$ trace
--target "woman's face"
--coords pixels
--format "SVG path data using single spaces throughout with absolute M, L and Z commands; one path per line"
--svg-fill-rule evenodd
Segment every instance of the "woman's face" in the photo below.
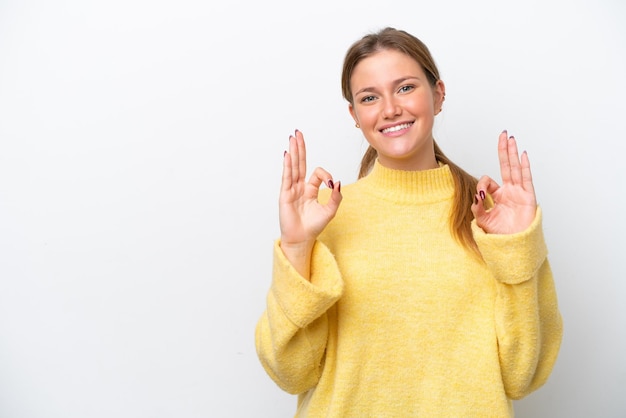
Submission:
M 379 162 L 385 167 L 404 170 L 420 170 L 438 167 L 434 154 L 432 130 L 435 116 L 440 110 L 443 100 L 445 89 L 443 82 L 438 81 L 434 88 L 430 84 L 421 66 L 411 57 L 396 50 L 382 50 L 360 61 L 354 68 L 350 82 L 354 104 L 350 104 L 349 111 L 371 146 L 377 150 Z

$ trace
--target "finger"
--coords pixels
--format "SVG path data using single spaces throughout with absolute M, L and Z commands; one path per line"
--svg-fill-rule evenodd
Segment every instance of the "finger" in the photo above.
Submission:
M 291 155 L 286 151 L 284 152 L 283 165 L 282 177 L 281 186 L 281 190 L 289 190 L 292 186 L 293 183 L 292 178 L 291 159 Z
M 485 175 L 480 178 L 477 184 L 476 189 L 478 195 L 480 200 L 485 200 L 486 196 L 486 193 L 493 195 L 500 187 L 498 183 L 490 177 Z
M 298 161 L 297 159 L 299 174 L 303 180 L 306 175 L 306 148 L 303 135 L 299 130 L 295 131 L 296 142 L 298 150 Z
M 290 134 L 289 141 L 289 149 L 291 173 L 292 183 L 297 183 L 305 174 L 300 174 L 300 167 L 298 162 L 300 157 L 300 152 L 297 141 L 296 137 Z
M 330 189 L 334 189 L 335 187 L 334 183 L 332 179 L 332 175 L 324 169 L 318 166 L 313 172 L 309 180 L 309 184 L 313 186 L 317 190 L 320 188 L 322 183 L 326 184 Z
M 481 226 L 483 217 L 485 216 L 486 212 L 486 210 L 484 205 L 484 201 L 481 196 L 477 193 L 474 197 L 474 202 L 471 207 L 471 210 L 476 220 L 478 225 Z
M 511 171 L 509 159 L 508 148 L 508 134 L 506 130 L 503 130 L 499 137 L 498 146 L 498 154 L 500 166 L 501 176 L 503 183 L 508 183 L 511 179 Z
M 518 150 L 516 140 L 514 136 L 510 136 L 508 140 L 507 145 L 508 157 L 510 166 L 511 180 L 513 184 L 517 185 L 521 185 L 522 181 L 522 173 Z
M 534 188 L 528 155 L 526 151 L 522 152 L 521 161 L 522 185 L 525 191 L 532 191 L 534 194 Z

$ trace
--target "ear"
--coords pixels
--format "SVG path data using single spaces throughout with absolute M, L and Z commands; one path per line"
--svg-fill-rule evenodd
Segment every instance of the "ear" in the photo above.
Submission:
M 350 114 L 354 120 L 356 125 L 360 124 L 359 123 L 358 118 L 356 114 L 356 112 L 351 102 L 348 105 L 348 109 Z
M 438 80 L 435 85 L 433 89 L 433 95 L 435 115 L 441 112 L 445 98 L 445 85 L 442 80 Z

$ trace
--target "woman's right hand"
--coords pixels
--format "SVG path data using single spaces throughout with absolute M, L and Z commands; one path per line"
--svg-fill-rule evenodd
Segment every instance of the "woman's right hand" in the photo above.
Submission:
M 331 174 L 319 167 L 314 170 L 308 182 L 306 182 L 306 151 L 303 134 L 296 129 L 295 134 L 289 137 L 289 152 L 285 152 L 283 166 L 283 171 L 279 202 L 279 214 L 281 237 L 280 246 L 286 256 L 302 276 L 308 279 L 311 253 L 316 238 L 335 215 L 342 199 L 340 191 L 341 186 L 340 182 L 333 183 Z M 318 193 L 322 182 L 332 189 L 329 201 L 325 204 L 320 204 L 318 200 Z

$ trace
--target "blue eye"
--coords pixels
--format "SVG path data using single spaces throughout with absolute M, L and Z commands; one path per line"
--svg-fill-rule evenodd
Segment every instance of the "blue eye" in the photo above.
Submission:
M 400 93 L 405 93 L 410 91 L 414 89 L 414 86 L 412 85 L 405 85 L 407 86 L 402 86 L 399 90 Z

